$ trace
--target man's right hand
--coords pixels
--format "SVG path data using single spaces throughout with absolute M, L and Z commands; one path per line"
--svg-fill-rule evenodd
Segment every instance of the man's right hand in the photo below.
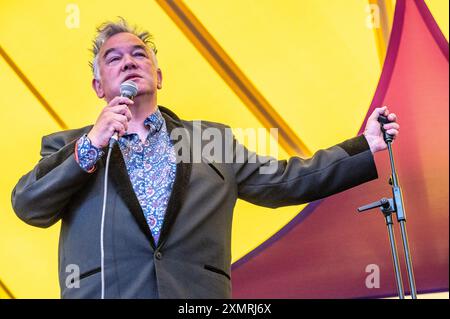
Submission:
M 110 101 L 108 105 L 104 107 L 92 129 L 87 135 L 93 145 L 98 148 L 102 148 L 108 145 L 110 139 L 116 131 L 117 133 L 118 131 L 119 137 L 125 134 L 128 128 L 128 121 L 131 121 L 132 116 L 128 106 L 134 103 L 132 100 L 125 97 L 116 97 Z

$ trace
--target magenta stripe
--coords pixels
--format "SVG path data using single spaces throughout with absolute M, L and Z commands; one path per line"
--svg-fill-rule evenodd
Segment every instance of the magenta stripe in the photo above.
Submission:
M 449 44 L 446 39 L 440 28 L 426 4 L 424 0 L 416 0 L 415 3 L 428 29 L 432 35 L 444 56 L 449 62 Z

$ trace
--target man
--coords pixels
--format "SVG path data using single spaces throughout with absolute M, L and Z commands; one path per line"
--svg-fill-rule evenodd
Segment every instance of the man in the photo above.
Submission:
M 157 90 L 162 88 L 162 74 L 157 65 L 156 50 L 147 33 L 139 33 L 122 21 L 102 25 L 94 42 L 93 78 L 92 85 L 98 97 L 107 102 L 93 126 L 59 132 L 43 137 L 41 159 L 34 169 L 20 179 L 13 191 L 12 202 L 16 214 L 27 223 L 39 227 L 48 227 L 61 220 L 59 255 L 59 275 L 62 298 L 100 298 L 103 294 L 107 298 L 231 298 L 231 283 L 230 279 L 232 214 L 237 198 L 268 207 L 295 205 L 323 198 L 378 177 L 372 154 L 386 148 L 377 118 L 381 113 L 388 117 L 391 123 L 384 125 L 387 132 L 395 137 L 399 129 L 395 114 L 390 114 L 386 107 L 376 109 L 368 121 L 364 134 L 317 153 L 310 159 L 290 158 L 288 162 L 258 155 L 232 140 L 231 148 L 225 146 L 229 130 L 225 125 L 209 122 L 196 123 L 181 120 L 171 111 L 157 104 Z M 231 161 L 212 159 L 202 153 L 199 161 L 192 160 L 199 157 L 191 139 L 197 130 L 213 129 L 221 133 L 220 148 Z M 103 201 L 106 154 L 110 138 L 116 131 L 120 137 L 111 150 L 107 198 Z M 120 95 L 120 84 L 130 79 L 137 84 L 138 91 L 133 101 Z M 79 281 L 68 280 L 68 270 L 75 265 L 81 270 Z M 102 204 L 107 206 L 103 225 Z M 181 130 L 187 134 L 176 134 Z

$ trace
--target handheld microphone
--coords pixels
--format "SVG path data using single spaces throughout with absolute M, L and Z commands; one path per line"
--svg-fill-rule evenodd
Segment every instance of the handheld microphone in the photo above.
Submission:
M 138 89 L 137 85 L 134 81 L 129 80 L 124 82 L 120 85 L 120 93 L 121 97 L 126 97 L 132 100 L 133 100 L 136 95 L 137 95 Z M 115 132 L 111 138 L 109 142 L 109 146 L 110 148 L 113 146 L 114 142 L 118 141 L 119 135 L 118 137 L 118 132 Z
M 383 134 L 384 139 L 386 143 L 392 143 L 394 139 L 394 136 L 387 133 L 383 126 L 385 124 L 391 123 L 386 116 L 380 115 L 379 114 L 378 121 L 381 126 L 381 130 Z

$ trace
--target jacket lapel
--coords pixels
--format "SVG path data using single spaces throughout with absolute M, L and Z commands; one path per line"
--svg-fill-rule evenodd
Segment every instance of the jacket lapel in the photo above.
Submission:
M 141 229 L 149 240 L 153 249 L 156 250 L 156 245 L 150 229 L 146 221 L 140 204 L 137 198 L 130 180 L 124 160 L 119 145 L 115 143 L 112 150 L 110 161 L 110 177 L 117 190 L 119 196 L 122 198 Z M 189 181 L 192 167 L 191 161 L 185 162 L 180 161 L 180 155 L 177 153 L 177 159 L 176 175 L 172 191 L 169 200 L 161 232 L 158 243 L 158 248 L 164 244 L 183 202 Z M 184 128 L 181 120 L 172 112 L 164 107 L 158 106 L 165 120 L 169 137 L 173 129 L 178 128 Z M 192 152 L 189 141 L 189 139 L 183 139 L 179 142 L 187 144 L 181 149 L 188 149 Z M 103 156 L 103 163 L 106 167 L 106 156 Z M 190 159 L 192 158 L 192 154 L 190 154 Z
M 140 204 L 137 198 L 130 180 L 126 166 L 119 145 L 114 142 L 110 160 L 110 177 L 117 190 L 118 194 L 124 201 L 133 216 L 136 220 L 140 228 L 150 241 L 153 250 L 156 247 L 152 233 L 146 221 Z M 105 167 L 106 165 L 106 156 L 104 156 L 105 160 Z
M 162 247 L 167 239 L 170 231 L 184 201 L 190 178 L 192 166 L 191 160 L 192 158 L 192 149 L 190 143 L 190 139 L 186 138 L 176 141 L 171 139 L 172 142 L 183 143 L 182 150 L 189 149 L 190 153 L 189 160 L 186 162 L 181 161 L 181 154 L 176 154 L 177 158 L 176 176 L 172 191 L 169 200 L 162 228 L 158 243 L 158 248 Z M 171 133 L 175 129 L 185 129 L 180 119 L 172 112 L 165 107 L 159 106 L 159 108 L 165 120 L 169 136 L 172 137 Z

